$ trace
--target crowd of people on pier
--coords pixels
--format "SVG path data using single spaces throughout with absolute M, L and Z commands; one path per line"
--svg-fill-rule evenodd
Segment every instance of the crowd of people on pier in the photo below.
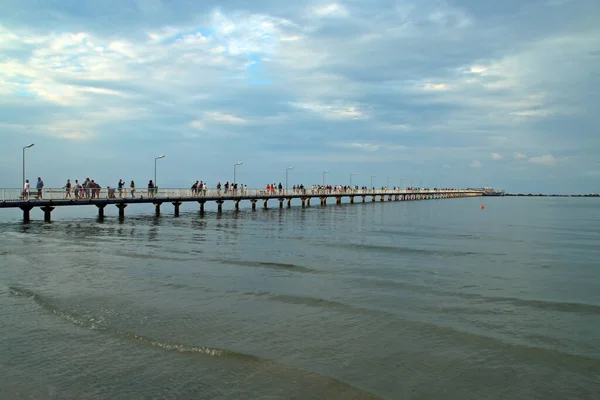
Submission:
M 270 195 L 277 195 L 325 194 L 344 194 L 353 193 L 360 194 L 376 190 L 374 186 L 371 190 L 367 186 L 325 185 L 312 185 L 308 191 L 303 184 L 293 184 L 291 191 L 285 189 L 280 181 L 279 184 L 271 183 L 267 184 L 261 194 Z M 64 193 L 64 199 L 71 199 L 78 200 L 82 199 L 91 200 L 100 198 L 101 187 L 94 179 L 87 178 L 80 183 L 77 178 L 73 184 L 69 178 L 63 187 Z M 107 199 L 126 198 L 136 198 L 137 189 L 135 182 L 131 179 L 129 185 L 121 178 L 115 187 L 107 187 Z M 248 191 L 247 185 L 227 182 L 222 185 L 219 180 L 215 188 L 217 195 L 247 195 Z M 195 180 L 190 189 L 191 196 L 206 196 L 209 189 L 207 183 L 201 180 Z M 35 186 L 35 199 L 43 199 L 44 182 L 39 176 Z M 22 197 L 25 201 L 30 199 L 32 189 L 29 180 L 25 180 Z M 155 197 L 157 190 L 153 180 L 148 180 L 146 197 Z M 407 191 L 430 190 L 429 188 L 406 187 Z M 402 189 L 397 187 L 389 188 L 383 186 L 381 190 L 395 190 Z M 440 189 L 434 188 L 434 190 L 450 190 L 448 189 Z M 143 192 L 139 197 L 144 197 Z

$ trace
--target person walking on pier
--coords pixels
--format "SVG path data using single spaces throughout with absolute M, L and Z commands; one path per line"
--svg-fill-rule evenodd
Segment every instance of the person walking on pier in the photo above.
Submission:
M 123 186 L 124 188 L 124 183 L 122 179 L 120 179 L 118 183 L 118 188 L 119 198 L 122 198 Z
M 135 184 L 133 180 L 132 180 L 130 184 L 130 190 L 131 198 L 135 198 Z
M 81 186 L 78 181 L 77 178 L 75 182 L 74 189 L 75 199 L 77 200 L 82 198 L 81 191 Z
M 66 191 L 65 195 L 65 199 L 70 198 L 72 198 L 72 185 L 69 178 L 67 181 L 64 187 L 64 188 Z
M 27 179 L 24 184 L 23 198 L 24 200 L 28 200 L 29 196 L 30 187 L 30 183 L 28 179 Z
M 38 177 L 38 180 L 36 185 L 37 193 L 36 199 L 43 199 L 43 195 L 42 193 L 44 185 L 43 181 L 42 181 L 41 177 Z

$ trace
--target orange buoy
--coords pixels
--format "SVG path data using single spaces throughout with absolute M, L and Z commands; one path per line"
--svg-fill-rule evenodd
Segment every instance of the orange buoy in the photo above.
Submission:
M 485 208 L 485 207 L 482 203 L 481 208 L 483 211 Z

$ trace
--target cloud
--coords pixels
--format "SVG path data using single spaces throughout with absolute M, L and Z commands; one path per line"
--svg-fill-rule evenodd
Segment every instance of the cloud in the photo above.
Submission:
M 340 105 L 327 105 L 316 103 L 292 103 L 291 105 L 300 109 L 307 110 L 319 114 L 324 118 L 331 119 L 363 119 L 368 117 L 365 112 L 361 111 L 357 106 L 350 105 L 346 106 Z
M 225 123 L 232 124 L 240 125 L 247 124 L 249 121 L 246 119 L 233 115 L 234 114 L 223 113 L 216 111 L 206 112 L 205 111 L 204 115 L 206 119 L 215 122 Z
M 551 167 L 556 165 L 557 161 L 555 157 L 551 155 L 543 155 L 545 156 L 533 157 L 529 158 L 529 163 Z
M 342 5 L 338 3 L 329 3 L 312 8 L 312 13 L 314 16 L 322 18 L 327 17 L 335 17 L 340 18 L 347 17 L 349 14 L 348 10 Z
M 172 185 L 185 184 L 199 168 L 206 171 L 205 181 L 223 180 L 221 163 L 243 158 L 250 185 L 263 183 L 261 176 L 278 170 L 292 158 L 296 166 L 294 177 L 304 183 L 333 163 L 348 170 L 383 176 L 394 168 L 406 175 L 435 181 L 440 175 L 453 186 L 474 186 L 473 177 L 508 190 L 542 190 L 556 186 L 585 192 L 590 182 L 581 171 L 598 171 L 596 149 L 600 148 L 600 138 L 595 133 L 600 119 L 593 105 L 600 103 L 597 69 L 600 29 L 590 16 L 600 13 L 600 2 L 516 3 L 507 10 L 486 2 L 460 1 L 428 3 L 415 0 L 369 3 L 321 0 L 307 3 L 242 2 L 231 0 L 219 2 L 138 2 L 119 11 L 117 19 L 109 3 L 94 3 L 92 15 L 86 1 L 67 7 L 59 2 L 10 1 L 0 27 L 0 122 L 0 157 L 13 167 L 0 170 L 0 177 L 9 185 L 19 185 L 17 153 L 23 142 L 36 142 L 36 157 L 31 158 L 31 171 L 52 164 L 57 177 L 73 169 L 69 155 L 81 151 L 82 142 L 93 143 L 94 153 L 86 157 L 86 168 L 102 181 L 128 169 L 133 178 L 146 177 L 145 160 L 159 150 L 170 154 L 160 168 Z M 557 165 L 551 174 L 532 165 Z M 110 154 L 116 162 L 97 162 L 101 154 Z M 481 164 L 485 159 L 514 161 Z M 188 155 L 203 153 L 201 162 Z

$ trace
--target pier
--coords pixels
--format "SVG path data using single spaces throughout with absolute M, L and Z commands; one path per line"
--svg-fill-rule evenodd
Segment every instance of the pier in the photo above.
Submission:
M 336 190 L 321 189 L 315 190 L 280 190 L 268 191 L 264 189 L 244 189 L 239 191 L 210 189 L 194 192 L 189 189 L 176 189 L 136 190 L 135 197 L 131 197 L 130 190 L 123 190 L 122 197 L 113 189 L 95 189 L 94 198 L 65 198 L 67 193 L 64 189 L 51 188 L 42 190 L 40 195 L 36 189 L 31 189 L 26 197 L 22 189 L 0 189 L 0 208 L 18 208 L 22 210 L 24 223 L 31 220 L 31 209 L 40 208 L 43 212 L 45 222 L 50 222 L 52 211 L 57 207 L 67 207 L 89 205 L 95 205 L 98 210 L 98 217 L 102 220 L 106 206 L 113 205 L 117 207 L 120 219 L 125 219 L 125 208 L 130 204 L 152 204 L 158 217 L 161 213 L 161 205 L 171 203 L 174 215 L 179 217 L 180 207 L 183 203 L 198 202 L 200 213 L 204 212 L 206 202 L 216 202 L 218 212 L 222 212 L 223 203 L 232 200 L 235 210 L 239 210 L 240 201 L 249 201 L 253 210 L 257 210 L 257 202 L 265 209 L 269 208 L 269 201 L 275 201 L 275 205 L 280 208 L 290 208 L 293 199 L 300 199 L 302 207 L 311 207 L 311 201 L 319 201 L 320 206 L 325 207 L 330 199 L 340 206 L 344 197 L 348 198 L 350 203 L 363 202 L 407 201 L 441 199 L 482 196 L 484 192 L 476 189 L 394 189 L 368 190 L 358 189 Z

